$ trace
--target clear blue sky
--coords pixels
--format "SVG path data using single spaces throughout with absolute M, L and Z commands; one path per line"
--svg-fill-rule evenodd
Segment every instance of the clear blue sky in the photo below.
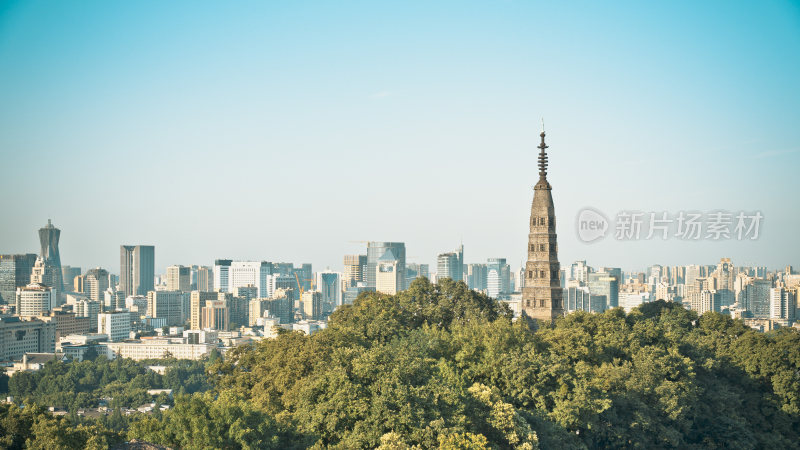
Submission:
M 505 256 L 516 267 L 525 257 L 531 188 L 537 179 L 535 158 L 540 116 L 546 120 L 562 265 L 585 258 L 590 264 L 642 268 L 649 264 L 714 263 L 726 255 L 737 265 L 800 266 L 798 179 L 800 172 L 800 7 L 796 1 L 700 2 L 426 2 L 48 2 L 38 1 L 0 2 L 0 253 L 38 251 L 36 231 L 50 217 L 62 231 L 62 263 L 84 267 L 102 266 L 118 272 L 120 244 L 155 244 L 157 271 L 170 264 L 210 264 L 219 257 L 314 263 L 315 269 L 340 268 L 342 255 L 362 250 L 356 240 L 405 240 L 410 261 L 433 264 L 437 253 L 452 250 L 464 239 L 467 263 Z M 586 205 L 613 215 L 617 210 L 761 210 L 765 217 L 758 242 L 579 242 L 574 231 L 575 214 Z

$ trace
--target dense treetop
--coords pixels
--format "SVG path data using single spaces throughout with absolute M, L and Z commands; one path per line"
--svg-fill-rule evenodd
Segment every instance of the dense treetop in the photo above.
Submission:
M 421 278 L 398 295 L 364 294 L 352 305 L 342 307 L 331 318 L 328 329 L 311 336 L 288 332 L 250 348 L 237 349 L 215 371 L 217 390 L 234 392 L 285 425 L 293 428 L 320 446 L 361 449 L 383 445 L 433 447 L 467 442 L 480 447 L 698 447 L 790 447 L 797 444 L 800 409 L 800 333 L 790 329 L 764 335 L 720 314 L 697 315 L 677 304 L 660 301 L 641 306 L 629 314 L 617 308 L 601 314 L 575 313 L 533 334 L 525 321 L 512 321 L 510 311 L 493 300 L 448 279 L 436 286 Z
M 275 339 L 232 350 L 224 358 L 207 366 L 211 391 L 177 395 L 173 409 L 129 424 L 126 436 L 180 448 L 442 448 L 560 448 L 636 447 L 649 448 L 797 448 L 800 419 L 800 333 L 790 328 L 764 335 L 720 314 L 708 313 L 701 317 L 677 304 L 660 301 L 644 305 L 627 314 L 619 308 L 601 314 L 575 313 L 533 333 L 525 320 L 514 321 L 506 306 L 447 279 L 436 285 L 418 278 L 408 290 L 392 296 L 374 293 L 362 294 L 353 305 L 343 306 L 331 316 L 328 328 L 310 336 L 297 332 L 283 332 Z

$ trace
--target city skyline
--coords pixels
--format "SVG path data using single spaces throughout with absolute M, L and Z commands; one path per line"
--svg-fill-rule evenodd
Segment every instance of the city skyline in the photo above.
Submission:
M 700 261 L 687 261 L 676 263 L 669 263 L 656 259 L 641 266 L 628 266 L 617 264 L 600 262 L 586 257 L 563 260 L 562 264 L 571 264 L 575 262 L 588 261 L 594 266 L 601 267 L 616 267 L 621 269 L 625 272 L 647 272 L 651 266 L 671 267 L 676 266 L 715 266 L 721 258 L 732 259 L 737 267 L 766 267 L 768 271 L 782 271 L 788 266 L 798 268 L 800 264 L 796 264 L 791 261 L 781 265 L 774 266 L 758 261 L 739 261 L 726 254 L 721 254 L 714 259 Z M 162 262 L 156 256 L 154 274 L 162 277 L 164 282 L 167 278 L 167 268 L 171 266 L 192 266 L 213 267 L 216 260 L 223 259 L 240 262 L 255 262 L 268 261 L 272 263 L 291 263 L 298 267 L 308 261 L 291 258 L 273 258 L 268 255 L 264 257 L 234 257 L 226 254 L 226 258 L 216 257 L 209 261 L 180 261 Z M 330 270 L 342 272 L 344 268 L 343 260 L 346 256 L 360 254 L 367 254 L 367 242 L 382 243 L 381 241 L 365 241 L 354 244 L 360 247 L 348 247 L 350 252 L 341 254 L 338 262 L 330 265 L 319 265 L 311 263 L 315 273 Z M 64 267 L 80 268 L 83 275 L 96 268 L 107 269 L 111 274 L 121 275 L 120 265 L 101 265 L 93 264 L 83 265 L 73 264 L 63 264 Z M 500 258 L 507 260 L 510 266 L 517 269 L 525 267 L 525 262 L 517 263 L 499 254 L 482 259 L 467 258 L 462 261 L 465 268 L 468 264 L 487 264 L 491 259 Z M 431 262 L 421 262 L 420 258 L 407 259 L 409 263 L 426 264 L 431 268 L 431 273 L 436 273 L 437 263 L 437 258 L 448 253 L 446 250 L 430 257 Z M 26 255 L 34 252 L 25 251 L 3 251 L 9 255 Z M 159 247 L 156 245 L 150 245 L 140 244 L 135 247 Z M 408 244 L 403 241 L 395 241 L 402 244 Z M 117 247 L 117 251 L 122 247 L 127 247 L 123 245 Z M 463 251 L 464 243 L 459 246 Z
M 145 2 L 113 9 L 97 4 L 47 6 L 21 2 L 6 4 L 0 11 L 0 160 L 8 186 L 19 186 L 26 195 L 3 196 L 0 247 L 6 253 L 36 252 L 35 230 L 50 217 L 64 232 L 61 242 L 62 264 L 118 271 L 114 248 L 135 241 L 158 246 L 157 272 L 172 264 L 210 264 L 217 258 L 311 262 L 316 268 L 341 267 L 341 256 L 359 251 L 350 241 L 405 241 L 410 261 L 436 266 L 436 255 L 465 242 L 469 263 L 504 257 L 515 267 L 524 262 L 525 213 L 519 210 L 535 182 L 535 149 L 539 118 L 545 116 L 551 145 L 553 197 L 558 207 L 559 256 L 565 262 L 586 259 L 604 266 L 642 268 L 655 263 L 670 265 L 712 262 L 726 256 L 743 265 L 797 266 L 800 213 L 785 197 L 800 161 L 800 61 L 800 12 L 792 2 L 709 5 L 558 5 L 510 3 L 502 5 L 409 4 L 402 11 L 385 6 L 300 8 L 244 3 L 224 10 L 191 4 L 160 5 L 157 16 Z M 612 215 L 619 211 L 760 211 L 764 216 L 762 235 L 753 242 L 603 241 L 587 245 L 576 238 L 573 220 L 584 206 Z

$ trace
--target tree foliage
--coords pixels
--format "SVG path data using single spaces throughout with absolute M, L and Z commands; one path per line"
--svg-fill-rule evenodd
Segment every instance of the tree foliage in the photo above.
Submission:
M 113 445 L 122 441 L 121 435 L 98 424 L 80 424 L 75 426 L 65 418 L 55 417 L 48 411 L 36 405 L 29 405 L 23 408 L 14 405 L 2 404 L 0 408 L 0 447 L 11 449 L 46 449 L 50 450 L 73 449 L 106 449 Z
M 327 328 L 311 336 L 296 332 L 281 332 L 277 338 L 229 351 L 224 358 L 208 363 L 209 385 L 178 370 L 160 383 L 182 383 L 200 391 L 211 384 L 212 391 L 177 396 L 173 410 L 130 424 L 128 437 L 183 448 L 378 448 L 382 449 L 617 448 L 795 448 L 800 439 L 800 333 L 791 329 L 763 334 L 745 327 L 743 323 L 713 312 L 700 317 L 677 304 L 660 301 L 643 305 L 628 314 L 616 308 L 602 314 L 574 313 L 533 333 L 524 320 L 513 321 L 508 307 L 446 279 L 437 286 L 418 278 L 408 290 L 393 296 L 373 293 L 362 294 L 353 305 L 343 306 L 332 315 Z M 82 386 L 80 372 L 63 381 L 57 376 L 47 383 L 63 383 L 64 387 Z M 108 425 L 112 429 L 123 429 L 125 423 Z M 23 379 L 13 389 L 26 390 Z
M 168 366 L 163 376 L 147 368 L 148 362 L 136 362 L 130 359 L 118 358 L 112 361 L 108 360 L 102 355 L 95 359 L 64 363 L 55 360 L 47 363 L 42 369 L 32 372 L 19 372 L 10 378 L 8 392 L 17 402 L 34 403 L 62 408 L 73 411 L 79 408 L 97 407 L 101 398 L 111 399 L 109 406 L 113 408 L 126 407 L 137 407 L 144 403 L 151 401 L 152 397 L 146 393 L 150 389 L 172 389 L 176 393 L 190 393 L 206 391 L 211 388 L 205 373 L 205 361 L 172 360 L 151 362 Z
M 731 447 L 793 447 L 797 441 L 800 355 L 796 330 L 763 335 L 717 313 L 701 317 L 677 304 L 655 301 L 626 314 L 619 308 L 600 314 L 575 313 L 534 333 L 522 321 L 512 322 L 508 310 L 493 300 L 447 280 L 436 286 L 423 279 L 397 295 L 366 294 L 333 314 L 327 329 L 311 336 L 291 332 L 233 353 L 214 369 L 218 392 L 235 392 L 284 425 L 316 440 L 316 446 L 336 448 L 515 448 L 652 447 L 712 448 Z

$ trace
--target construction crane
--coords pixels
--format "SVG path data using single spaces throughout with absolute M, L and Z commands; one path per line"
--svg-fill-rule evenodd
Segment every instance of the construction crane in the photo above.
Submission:
M 296 272 L 294 272 L 294 274 L 298 287 L 300 293 L 300 297 L 302 300 L 302 296 L 304 292 L 303 285 Z M 315 284 L 313 279 L 305 279 L 301 281 L 309 281 L 310 282 L 311 290 L 314 290 L 314 284 Z
M 294 275 L 296 279 L 297 284 L 300 294 L 299 298 L 300 296 L 301 300 L 304 292 L 303 286 L 300 282 L 299 278 L 296 272 L 295 271 Z

